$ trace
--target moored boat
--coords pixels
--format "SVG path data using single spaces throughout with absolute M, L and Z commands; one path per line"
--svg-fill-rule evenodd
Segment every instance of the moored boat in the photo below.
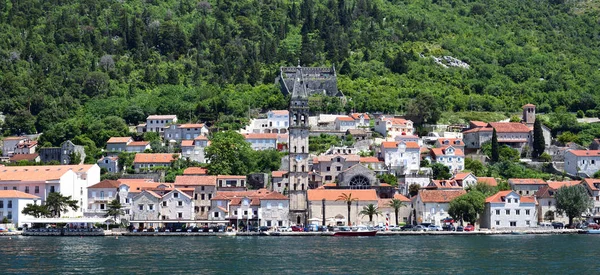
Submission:
M 353 228 L 345 227 L 341 227 L 339 231 L 334 232 L 333 236 L 374 236 L 377 234 L 377 230 L 371 229 L 365 226 L 359 226 L 357 227 L 351 227 Z
M 588 229 L 586 230 L 582 231 L 587 234 L 600 234 L 600 229 Z

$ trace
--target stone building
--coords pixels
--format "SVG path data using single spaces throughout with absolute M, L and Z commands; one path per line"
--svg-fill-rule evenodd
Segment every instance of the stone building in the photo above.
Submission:
M 328 68 L 326 67 L 302 67 L 299 65 L 296 67 L 281 67 L 279 76 L 276 79 L 276 83 L 280 84 L 281 90 L 284 95 L 293 94 L 295 87 L 301 85 L 307 92 L 307 96 L 314 95 L 320 95 L 336 97 L 344 97 L 344 94 L 338 90 L 337 83 L 337 79 L 335 67 Z

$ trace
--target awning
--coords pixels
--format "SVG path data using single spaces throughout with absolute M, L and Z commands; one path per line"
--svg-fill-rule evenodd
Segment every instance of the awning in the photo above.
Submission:
M 83 217 L 85 218 L 26 218 L 18 222 L 25 223 L 104 223 L 109 220 L 113 221 L 111 220 L 113 219 L 109 217 L 105 218 L 89 218 Z

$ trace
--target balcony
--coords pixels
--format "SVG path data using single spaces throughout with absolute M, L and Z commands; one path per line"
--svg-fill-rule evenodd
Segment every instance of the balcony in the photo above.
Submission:
M 88 197 L 88 203 L 99 202 L 109 202 L 115 199 L 116 198 L 110 197 Z

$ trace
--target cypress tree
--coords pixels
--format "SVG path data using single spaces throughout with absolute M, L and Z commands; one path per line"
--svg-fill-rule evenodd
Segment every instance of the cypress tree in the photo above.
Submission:
M 498 141 L 497 134 L 495 129 L 493 129 L 492 141 L 492 145 L 491 154 L 492 162 L 497 162 L 499 159 L 499 146 Z
M 538 119 L 536 119 L 534 124 L 533 133 L 533 146 L 532 157 L 534 158 L 538 158 L 545 150 L 545 141 L 541 124 L 541 121 Z

